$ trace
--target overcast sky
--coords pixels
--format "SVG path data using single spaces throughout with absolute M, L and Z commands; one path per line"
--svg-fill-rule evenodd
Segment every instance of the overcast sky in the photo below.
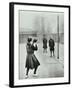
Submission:
M 57 22 L 58 24 L 57 20 L 57 16 L 59 16 L 59 32 L 62 33 L 64 32 L 64 13 L 58 13 L 54 12 L 56 13 L 52 12 L 44 12 L 30 11 L 19 11 L 19 15 L 20 25 L 19 25 L 20 27 L 20 31 L 37 31 L 42 32 L 43 30 L 47 33 L 57 33 Z

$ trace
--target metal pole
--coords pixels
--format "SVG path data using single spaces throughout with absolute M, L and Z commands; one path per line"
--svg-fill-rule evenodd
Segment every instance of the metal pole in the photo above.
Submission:
M 42 19 L 42 33 L 44 36 L 45 31 L 44 30 L 44 17 L 40 18 Z
M 59 14 L 57 17 L 57 26 L 58 38 L 57 49 L 57 57 L 59 60 Z

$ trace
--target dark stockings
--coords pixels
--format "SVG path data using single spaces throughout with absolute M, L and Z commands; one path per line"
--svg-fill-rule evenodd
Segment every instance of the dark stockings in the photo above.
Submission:
M 26 75 L 28 75 L 29 69 L 30 68 L 27 68 Z
M 38 67 L 35 67 L 34 72 L 35 75 Z M 26 75 L 28 75 L 29 69 L 30 68 L 27 68 Z
M 54 49 L 53 51 L 53 57 L 54 55 Z
M 35 75 L 38 67 L 35 67 L 34 72 Z

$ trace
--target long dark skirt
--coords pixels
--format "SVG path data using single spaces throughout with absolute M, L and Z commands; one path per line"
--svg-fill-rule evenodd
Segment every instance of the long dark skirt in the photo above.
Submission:
M 46 49 L 47 49 L 47 44 L 43 44 L 43 48 Z
M 31 69 L 38 67 L 40 64 L 38 60 L 34 54 L 28 54 L 26 58 L 26 63 L 25 67 Z

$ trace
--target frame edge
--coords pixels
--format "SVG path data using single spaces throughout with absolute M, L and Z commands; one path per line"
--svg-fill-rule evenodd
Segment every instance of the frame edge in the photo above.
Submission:
M 9 3 L 9 87 L 13 87 L 14 85 L 14 4 L 13 3 Z

